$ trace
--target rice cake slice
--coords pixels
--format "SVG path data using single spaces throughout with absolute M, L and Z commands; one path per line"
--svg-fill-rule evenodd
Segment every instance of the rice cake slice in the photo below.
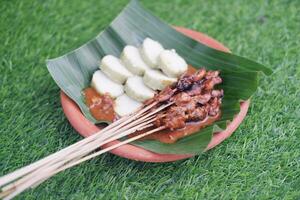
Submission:
M 159 55 L 164 49 L 162 45 L 158 42 L 149 38 L 146 38 L 143 42 L 141 48 L 141 54 L 144 61 L 152 68 L 158 68 L 158 59 Z
M 115 100 L 114 111 L 121 117 L 131 114 L 135 112 L 143 106 L 143 104 L 142 103 L 135 100 L 129 97 L 128 95 L 124 94 L 120 96 Z
M 154 90 L 163 90 L 165 87 L 170 85 L 177 81 L 177 79 L 175 78 L 169 77 L 164 74 L 159 70 L 147 70 L 144 75 L 143 78 L 143 80 L 145 84 L 146 85 Z
M 155 94 L 155 91 L 145 85 L 143 81 L 143 78 L 138 76 L 134 76 L 127 79 L 124 89 L 126 94 L 130 97 L 140 102 L 144 102 L 146 100 L 153 98 Z
M 178 77 L 188 70 L 188 66 L 186 62 L 182 57 L 178 55 L 174 49 L 170 50 L 164 50 L 160 53 L 158 61 L 159 63 L 159 68 L 167 75 L 171 77 Z
M 123 85 L 117 83 L 108 78 L 101 70 L 97 70 L 93 75 L 91 85 L 98 93 L 103 94 L 108 94 L 113 98 L 115 98 L 123 94 L 124 93 L 124 89 Z
M 130 77 L 134 75 L 121 63 L 120 59 L 116 57 L 111 55 L 108 55 L 103 57 L 100 64 L 100 68 L 109 78 L 118 83 L 122 84 Z
M 129 45 L 127 45 L 123 50 L 122 54 L 121 55 L 121 59 L 126 68 L 132 73 L 136 75 L 143 75 L 145 71 L 146 70 L 151 68 L 143 61 L 139 49 L 133 46 Z

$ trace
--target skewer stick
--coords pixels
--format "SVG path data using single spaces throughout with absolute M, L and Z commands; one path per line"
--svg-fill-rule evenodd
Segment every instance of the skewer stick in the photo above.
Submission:
M 116 122 L 120 123 L 111 123 L 113 124 L 109 130 L 104 132 L 103 130 L 109 129 L 107 127 L 101 131 L 97 132 L 95 137 L 88 137 L 85 142 L 81 141 L 64 149 L 59 152 L 49 156 L 53 159 L 42 159 L 45 161 L 43 163 L 38 161 L 36 166 L 33 165 L 33 169 L 28 169 L 31 165 L 26 167 L 22 170 L 17 171 L 17 178 L 13 179 L 13 176 L 9 177 L 10 179 L 14 180 L 18 178 L 27 174 L 28 175 L 13 183 L 8 185 L 1 190 L 3 191 L 0 195 L 6 196 L 6 193 L 10 193 L 12 189 L 18 188 L 18 191 L 14 191 L 18 193 L 23 192 L 22 188 L 26 189 L 29 181 L 31 186 L 44 181 L 38 180 L 35 184 L 30 180 L 42 172 L 50 170 L 51 171 L 63 166 L 70 161 L 74 160 L 79 159 L 88 154 L 97 148 L 101 145 L 120 138 L 134 132 L 139 129 L 143 129 L 150 126 L 148 125 L 143 127 L 142 125 L 148 124 L 153 121 L 154 121 L 156 113 L 171 105 L 172 103 L 162 106 L 158 108 L 151 112 L 143 114 L 157 104 L 153 103 L 135 114 L 135 115 L 122 118 Z M 3 185 L 12 181 L 10 180 L 3 180 L 9 175 L 1 178 Z M 141 123 L 139 126 L 133 127 L 144 120 L 147 122 Z M 69 154 L 67 153 L 71 153 L 71 158 L 70 155 L 67 158 L 63 156 Z M 83 149 L 78 153 L 73 150 Z M 134 121 L 133 120 L 138 118 L 141 114 L 142 116 L 138 120 Z M 111 132 L 116 129 L 117 129 L 116 134 Z M 60 163 L 58 159 L 63 158 L 64 158 Z M 127 129 L 128 130 L 122 133 L 122 131 Z M 123 145 L 122 141 L 119 145 Z M 100 133 L 104 134 L 99 136 Z M 70 151 L 65 151 L 68 149 Z M 130 142 L 131 138 L 128 142 Z M 8 174 L 13 175 L 15 174 Z
M 123 132 L 124 130 L 124 133 L 118 137 L 114 137 L 115 139 L 119 139 L 121 137 L 129 134 L 134 132 L 138 129 L 143 129 L 146 127 L 143 127 L 147 122 L 148 124 L 152 122 L 154 117 L 150 115 L 150 117 L 146 118 L 150 113 L 145 117 L 143 117 L 138 120 L 135 121 L 118 130 L 114 133 L 112 133 L 102 140 L 99 138 L 84 145 L 85 146 L 80 146 L 72 151 L 73 152 L 67 152 L 63 153 L 56 159 L 43 165 L 43 168 L 52 164 L 56 164 L 61 160 L 62 160 L 62 164 L 69 161 L 70 159 L 67 159 L 71 156 L 78 155 L 82 155 L 79 153 L 82 153 L 82 149 L 84 149 L 83 153 L 88 153 L 93 151 L 98 148 L 102 145 L 106 143 L 104 139 L 105 139 Z M 37 174 L 33 171 L 29 174 L 31 175 L 26 176 L 15 182 L 4 187 L 3 186 L 3 190 L 7 190 L 14 187 L 15 185 L 28 179 L 35 176 Z M 139 124 L 144 118 L 146 121 L 146 123 Z M 83 147 L 88 146 L 85 148 Z
M 165 129 L 167 127 L 162 126 L 144 133 L 128 139 L 119 143 L 89 155 L 82 158 L 76 161 L 70 163 L 64 166 L 53 171 L 49 170 L 51 169 L 46 169 L 42 171 L 44 173 L 40 175 L 42 176 L 37 177 L 37 179 L 32 179 L 26 183 L 18 187 L 16 186 L 15 190 L 7 195 L 4 196 L 4 200 L 8 200 L 14 197 L 33 185 L 35 186 L 35 187 L 43 182 L 52 176 L 64 170 L 79 164 L 90 159 L 107 152 L 111 150 L 119 147 L 123 145 L 131 142 L 151 134 L 158 131 Z
M 16 186 L 21 184 L 33 178 L 38 177 L 39 177 L 40 172 L 46 168 L 47 169 L 57 168 L 58 166 L 62 166 L 69 162 L 77 157 L 81 157 L 93 151 L 103 145 L 114 140 L 118 139 L 122 137 L 130 134 L 138 130 L 139 129 L 144 129 L 152 126 L 152 122 L 154 121 L 153 116 L 152 119 L 148 120 L 148 121 L 131 128 L 123 132 L 121 132 L 117 135 L 108 140 L 102 141 L 104 140 L 96 140 L 84 146 L 69 154 L 65 154 L 63 155 L 58 159 L 52 162 L 47 164 L 40 168 L 24 176 L 18 180 L 2 188 L 3 191 L 6 191 L 16 187 Z
M 118 135 L 117 137 L 114 137 L 114 139 L 119 139 L 119 138 L 127 135 L 134 132 L 139 129 L 143 129 L 146 127 L 141 128 L 141 126 L 142 124 L 138 125 L 140 122 L 145 121 L 146 121 L 144 124 L 152 122 L 155 117 L 153 115 L 167 107 L 171 105 L 172 104 L 168 104 L 160 107 L 154 111 L 147 114 L 135 121 L 125 126 L 120 129 L 115 133 L 112 133 L 107 136 L 109 137 L 104 137 L 103 140 L 111 137 L 115 135 Z M 99 146 L 105 144 L 105 143 L 101 142 L 103 143 L 98 144 L 96 140 L 96 142 L 92 141 L 91 143 L 85 144 L 89 146 L 87 150 L 88 151 L 87 153 L 92 151 L 96 149 Z M 64 156 L 66 155 L 61 155 L 61 159 L 66 162 L 69 160 Z M 76 155 L 78 155 L 78 150 L 80 149 L 76 149 L 75 154 Z M 126 131 L 123 134 L 119 135 L 118 134 L 122 132 L 122 131 Z M 83 148 L 85 147 L 81 147 L 81 149 Z M 87 151 L 83 152 L 86 153 L 86 152 Z M 58 161 L 56 160 L 55 160 L 56 162 Z M 99 142 L 99 139 L 98 140 Z
M 105 131 L 107 131 L 116 127 L 120 127 L 123 125 L 132 121 L 141 115 L 149 110 L 157 104 L 156 101 L 148 106 L 145 107 L 140 110 L 134 115 L 125 116 L 113 123 L 112 123 L 100 131 L 74 144 L 48 156 L 44 158 L 29 165 L 19 169 L 0 178 L 0 187 L 7 184 L 12 181 L 40 167 L 46 163 L 51 161 L 55 159 L 56 157 L 62 153 L 65 153 L 80 145 L 86 144 L 90 141 L 94 140 L 96 138 L 100 136 L 98 135 L 105 133 Z
M 121 128 L 117 133 L 109 135 L 111 136 L 118 135 L 107 141 L 103 142 L 99 144 L 92 144 L 88 143 L 88 149 L 90 152 L 102 145 L 104 144 L 120 138 L 136 131 L 140 129 L 142 130 L 150 126 L 143 126 L 145 127 L 139 126 L 134 126 L 136 125 L 143 120 L 145 120 L 147 124 L 148 123 L 153 122 L 155 117 L 153 115 L 167 107 L 171 105 L 172 104 L 168 104 L 160 107 L 154 111 L 149 113 L 142 117 L 132 123 L 129 124 L 124 127 Z M 26 176 L 19 180 L 15 182 L 4 187 L 3 188 L 2 190 L 5 191 L 15 187 L 17 185 L 35 176 L 37 174 L 33 172 L 30 175 Z M 119 135 L 116 134 L 120 132 L 125 128 L 127 128 L 125 130 L 129 128 L 132 128 L 128 130 Z M 66 159 L 66 153 L 63 155 L 60 156 L 63 157 L 63 161 L 68 162 L 68 159 Z M 76 155 L 78 155 L 78 149 L 76 149 Z M 57 163 L 57 159 L 52 162 L 56 161 L 55 164 Z M 51 164 L 50 162 L 48 165 Z

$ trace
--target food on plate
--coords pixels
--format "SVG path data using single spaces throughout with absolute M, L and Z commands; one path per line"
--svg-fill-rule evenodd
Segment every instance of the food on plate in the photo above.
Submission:
M 162 45 L 158 42 L 149 38 L 146 38 L 143 42 L 141 48 L 141 54 L 144 60 L 150 67 L 154 68 L 158 68 L 158 59 L 159 55 L 164 49 Z
M 177 81 L 177 79 L 175 78 L 169 77 L 161 72 L 160 70 L 147 70 L 144 75 L 143 78 L 143 80 L 146 85 L 154 90 L 163 90 L 165 87 L 170 85 Z
M 156 114 L 153 123 L 153 128 L 158 128 L 163 127 L 163 130 L 144 137 L 143 139 L 157 140 L 164 143 L 174 143 L 179 139 L 192 134 L 207 126 L 212 124 L 221 117 L 221 109 L 222 99 L 224 94 L 222 89 L 216 89 L 215 86 L 223 82 L 219 75 L 219 71 L 207 71 L 203 68 L 199 70 L 195 70 L 190 67 L 186 72 L 179 77 L 178 81 L 175 80 L 158 93 L 146 86 L 140 76 L 135 76 L 128 78 L 125 87 L 125 93 L 113 100 L 107 92 L 105 95 L 100 95 L 94 90 L 87 88 L 85 91 L 86 102 L 93 116 L 97 119 L 101 116 L 105 120 L 109 120 L 113 121 L 126 115 L 133 114 L 138 110 L 149 105 L 155 104 L 155 107 L 151 108 L 154 111 L 162 105 L 168 105 L 166 108 Z M 131 137 L 144 132 L 144 130 L 133 133 Z M 150 70 L 154 72 L 159 70 Z M 146 75 L 149 70 L 146 70 Z M 152 81 L 155 83 L 159 81 Z
M 155 94 L 155 91 L 145 85 L 143 81 L 142 77 L 138 76 L 134 76 L 127 79 L 124 89 L 127 95 L 136 100 L 142 102 L 149 99 L 153 98 Z
M 174 87 L 167 88 L 157 96 L 158 100 L 159 100 L 166 95 L 168 95 L 168 100 L 175 103 L 167 109 L 166 113 L 160 114 L 157 118 L 156 122 L 156 126 L 160 126 L 163 125 L 167 127 L 172 130 L 181 128 L 185 127 L 185 123 L 191 121 L 201 121 L 208 117 L 218 115 L 220 111 L 221 100 L 223 96 L 223 90 L 215 90 L 213 89 L 215 85 L 219 84 L 223 81 L 219 76 L 219 71 L 210 71 L 206 73 L 204 69 L 203 69 L 191 75 L 183 75 L 178 82 Z
M 181 138 L 192 134 L 207 126 L 212 124 L 221 117 L 221 108 L 223 93 L 222 89 L 219 90 L 214 88 L 214 87 L 222 82 L 222 80 L 219 75 L 219 71 L 206 71 L 205 69 L 201 69 L 192 74 L 187 73 L 181 76 L 178 82 L 171 86 L 167 87 L 152 99 L 146 102 L 148 105 L 154 102 L 169 103 L 173 104 L 156 116 L 155 125 L 157 127 L 166 127 L 166 130 L 155 133 L 145 137 L 144 139 L 153 139 L 165 143 L 173 143 Z
M 170 50 L 163 50 L 160 54 L 158 60 L 159 60 L 158 63 L 159 68 L 167 75 L 170 77 L 177 77 L 184 73 L 186 71 L 187 71 L 188 66 L 186 62 L 182 57 L 178 55 L 174 49 Z
M 92 78 L 91 85 L 99 94 L 108 94 L 113 98 L 115 98 L 123 94 L 124 92 L 123 85 L 117 83 L 113 81 L 101 71 L 99 70 L 98 70 L 93 74 Z
M 110 105 L 111 116 L 105 119 L 106 121 L 113 121 L 122 116 L 132 114 L 143 105 L 143 103 L 151 101 L 158 97 L 154 97 L 157 92 L 163 90 L 163 91 L 159 96 L 167 92 L 168 88 L 172 87 L 177 84 L 180 84 L 176 90 L 182 90 L 179 88 L 184 86 L 191 78 L 186 78 L 188 75 L 193 73 L 196 69 L 189 68 L 185 60 L 176 53 L 175 50 L 165 50 L 160 43 L 149 38 L 147 38 L 143 41 L 140 53 L 137 47 L 127 45 L 123 50 L 121 56 L 121 60 L 115 56 L 109 55 L 103 57 L 100 63 L 100 70 L 94 72 L 91 83 L 92 88 L 88 88 L 83 92 L 89 92 L 85 95 L 87 106 L 88 106 L 93 117 L 98 120 L 101 120 L 99 116 L 104 116 L 98 112 L 103 112 L 103 110 L 98 108 L 100 104 L 105 107 Z M 149 68 L 146 63 L 150 60 L 154 62 L 155 59 L 155 66 L 159 64 L 160 69 L 155 69 Z M 109 97 L 116 100 L 108 101 L 107 106 L 104 101 L 100 103 L 101 99 L 106 99 Z M 166 120 L 170 123 L 174 121 L 167 118 L 160 118 L 161 123 Z M 203 71 L 197 72 L 204 76 Z M 94 92 L 99 93 L 99 96 L 95 96 Z M 172 129 L 176 129 L 176 127 L 168 127 Z M 140 54 L 144 52 L 144 57 Z M 191 91 L 195 93 L 196 89 Z M 199 108 L 198 110 L 194 112 L 200 112 Z M 205 72 L 207 77 L 208 72 Z M 180 80 L 177 82 L 179 76 Z
M 128 95 L 124 94 L 120 96 L 115 100 L 115 102 L 114 109 L 117 114 L 121 117 L 135 112 L 140 108 L 141 108 L 143 104 L 142 103 L 135 100 L 129 97 Z
M 134 75 L 121 63 L 120 59 L 115 57 L 116 56 L 109 55 L 107 55 L 103 57 L 100 64 L 100 68 L 109 78 L 118 83 L 122 84 L 130 77 Z
M 115 120 L 116 119 L 116 115 L 113 107 L 114 105 L 114 101 L 108 93 L 106 93 L 102 95 L 97 92 L 94 88 L 87 88 L 84 90 L 84 94 L 86 102 L 85 102 L 88 107 L 90 112 L 95 119 L 99 121 L 104 121 L 111 122 Z
M 125 46 L 121 54 L 121 60 L 115 56 L 109 55 L 103 57 L 100 63 L 100 70 L 94 72 L 91 83 L 91 86 L 101 95 L 108 95 L 114 99 L 120 96 L 120 98 L 115 101 L 118 101 L 118 105 L 114 106 L 116 114 L 118 117 L 124 116 L 124 113 L 128 114 L 133 113 L 139 104 L 134 101 L 143 102 L 152 98 L 156 92 L 161 90 L 177 81 L 177 77 L 188 71 L 187 65 L 183 58 L 178 55 L 174 50 L 165 50 L 160 43 L 149 38 L 145 38 L 139 50 L 138 47 L 129 45 Z M 160 67 L 163 71 L 159 69 L 153 69 L 148 66 L 149 63 L 153 67 L 158 67 L 158 59 L 160 59 Z M 98 119 L 99 114 L 91 113 L 95 118 Z M 131 107 L 127 108 L 124 102 L 130 103 Z M 121 109 L 121 105 L 126 107 L 122 108 Z M 126 95 L 123 96 L 124 91 Z
M 138 48 L 130 45 L 127 45 L 123 50 L 122 54 L 121 55 L 121 59 L 124 64 L 130 72 L 136 75 L 143 75 L 146 70 L 151 68 L 143 61 L 143 60 L 140 53 Z

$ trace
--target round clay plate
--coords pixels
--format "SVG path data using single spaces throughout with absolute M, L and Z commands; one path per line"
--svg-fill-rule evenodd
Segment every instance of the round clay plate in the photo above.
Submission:
M 130 159 L 139 161 L 150 162 L 169 162 L 183 159 L 195 156 L 190 154 L 181 155 L 177 154 L 161 154 L 155 153 L 133 145 L 127 144 L 119 147 L 110 151 L 112 153 L 119 156 Z M 61 92 L 61 101 L 63 110 L 67 118 L 71 124 L 82 136 L 87 137 L 99 131 L 101 128 L 93 124 L 85 118 L 78 107 L 68 96 Z M 226 130 L 214 134 L 211 140 L 206 149 L 208 150 L 214 147 L 230 136 L 237 128 L 246 116 L 248 110 L 249 104 L 249 100 L 242 103 L 240 111 L 235 117 L 231 123 L 227 126 Z M 180 27 L 175 27 L 175 29 L 184 34 L 206 45 L 211 47 L 222 51 L 229 52 L 229 49 L 227 48 L 219 42 L 202 33 Z M 102 147 L 104 148 L 119 143 L 119 141 L 115 141 L 107 144 Z

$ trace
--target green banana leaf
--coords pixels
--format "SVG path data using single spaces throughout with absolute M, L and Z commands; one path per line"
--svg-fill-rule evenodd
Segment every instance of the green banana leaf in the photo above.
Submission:
M 208 69 L 220 70 L 223 82 L 219 87 L 223 89 L 225 94 L 222 105 L 222 118 L 212 126 L 206 128 L 190 136 L 184 138 L 173 144 L 164 144 L 157 141 L 149 140 L 139 141 L 133 142 L 133 144 L 158 153 L 181 154 L 188 154 L 186 153 L 198 154 L 202 152 L 210 141 L 214 131 L 226 128 L 226 123 L 231 120 L 240 110 L 239 104 L 241 100 L 245 100 L 250 98 L 256 90 L 258 86 L 257 78 L 260 71 L 269 76 L 273 71 L 263 65 L 242 57 L 213 49 L 198 42 L 178 32 L 143 8 L 137 0 L 132 0 L 113 21 L 110 25 L 95 38 L 77 49 L 57 58 L 53 59 L 47 60 L 47 66 L 50 73 L 57 84 L 80 108 L 85 117 L 93 123 L 99 123 L 91 115 L 88 108 L 85 104 L 82 92 L 83 89 L 89 86 L 93 72 L 97 70 L 99 62 L 103 56 L 110 54 L 119 57 L 124 46 L 128 44 L 138 46 L 140 45 L 144 38 L 149 37 L 160 42 L 165 48 L 174 49 L 191 65 L 197 68 L 204 66 Z

